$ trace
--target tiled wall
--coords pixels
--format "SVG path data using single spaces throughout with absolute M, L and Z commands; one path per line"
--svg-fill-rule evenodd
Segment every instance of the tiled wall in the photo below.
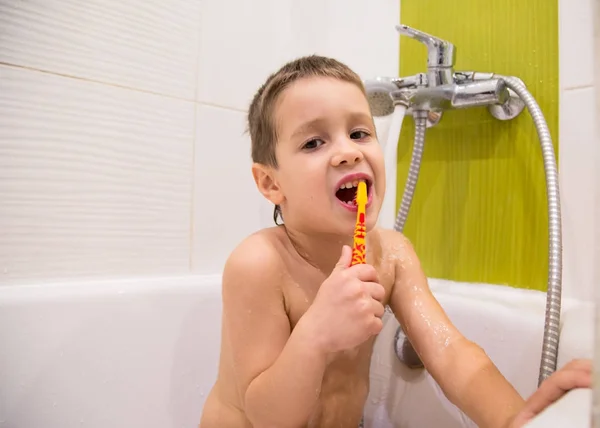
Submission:
M 600 153 L 596 150 L 599 143 L 599 135 L 596 127 L 598 118 L 594 96 L 593 0 L 559 0 L 560 102 L 559 124 L 561 189 L 563 220 L 563 274 L 564 296 L 591 300 L 594 295 L 594 288 L 599 285 L 594 282 L 593 272 L 600 257 L 600 246 L 595 245 L 594 236 L 600 234 L 600 218 L 594 214 L 594 199 L 600 197 L 600 181 L 593 171 L 600 162 Z
M 594 57 L 594 83 L 596 108 L 595 121 L 596 128 L 595 149 L 595 159 L 600 160 L 600 2 L 594 1 L 592 8 L 594 32 L 594 41 L 593 45 Z M 593 284 L 597 284 L 593 289 L 595 300 L 595 333 L 594 337 L 595 341 L 594 346 L 594 367 L 600 367 L 600 287 L 597 286 L 600 284 L 600 225 L 595 229 L 595 247 Z M 592 426 L 600 426 L 600 370 L 595 369 L 593 375 L 593 387 Z M 595 212 L 594 217 L 600 220 L 600 192 L 596 192 L 595 203 Z M 600 169 L 596 169 L 595 174 L 595 183 L 600 183 Z
M 270 222 L 270 208 L 254 188 L 250 172 L 249 141 L 245 132 L 245 111 L 254 91 L 270 72 L 295 56 L 313 53 L 332 55 L 348 63 L 364 77 L 396 74 L 398 59 L 397 38 L 394 25 L 398 23 L 399 1 L 285 0 L 174 0 L 168 4 L 157 0 L 62 0 L 21 2 L 0 0 L 0 285 L 96 278 L 218 272 L 231 248 L 247 234 Z
M 270 207 L 262 202 L 251 181 L 248 137 L 244 133 L 245 110 L 254 90 L 268 74 L 292 56 L 316 52 L 331 55 L 346 61 L 364 77 L 397 74 L 398 40 L 393 26 L 398 22 L 399 0 L 354 1 L 280 0 L 230 1 L 220 0 L 126 1 L 91 0 L 84 3 L 73 0 L 19 2 L 0 0 L 0 285 L 39 282 L 86 277 L 112 277 L 218 271 L 231 247 L 248 233 L 270 223 Z M 564 277 L 567 295 L 590 296 L 592 292 L 593 231 L 600 228 L 593 214 L 593 198 L 600 190 L 591 172 L 598 159 L 593 151 L 592 0 L 560 0 L 560 142 L 564 229 Z
M 445 112 L 440 124 L 427 131 L 418 186 L 404 232 L 413 243 L 427 276 L 460 282 L 502 284 L 522 288 L 547 290 L 548 266 L 547 244 L 548 238 L 546 183 L 539 141 L 533 120 L 527 110 L 511 121 L 495 120 L 486 108 L 470 108 Z M 471 70 L 517 76 L 523 80 L 543 111 L 557 155 L 559 115 L 558 0 L 530 0 L 523 2 L 496 0 L 494 8 L 478 0 L 403 0 L 400 12 L 404 23 L 453 42 L 456 47 L 456 70 Z M 425 59 L 422 45 L 404 36 L 400 43 L 400 75 L 412 75 L 423 70 Z M 409 168 L 415 129 L 413 120 L 408 120 L 402 130 L 399 145 L 398 174 L 400 200 Z

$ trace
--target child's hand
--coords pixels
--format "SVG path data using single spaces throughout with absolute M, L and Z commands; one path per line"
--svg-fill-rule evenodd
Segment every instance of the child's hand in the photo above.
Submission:
M 384 307 L 381 302 L 385 295 L 385 288 L 378 283 L 378 276 L 374 267 L 367 264 L 360 264 L 349 267 L 351 260 L 351 248 L 344 245 L 339 261 L 329 277 L 322 284 L 313 303 L 304 316 L 311 327 L 316 342 L 325 353 L 330 353 L 353 348 L 361 344 L 370 337 L 379 333 L 383 326 L 381 318 L 384 313 Z
M 526 402 L 524 407 L 511 424 L 509 428 L 519 428 L 532 419 L 542 411 L 560 398 L 571 389 L 591 387 L 591 375 L 592 369 L 591 360 L 584 359 L 573 360 L 547 378 Z

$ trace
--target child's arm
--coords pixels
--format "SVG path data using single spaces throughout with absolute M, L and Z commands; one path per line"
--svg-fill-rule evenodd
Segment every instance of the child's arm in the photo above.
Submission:
M 483 428 L 505 427 L 524 406 L 524 400 L 493 364 L 482 348 L 465 338 L 453 325 L 429 289 L 428 284 L 412 245 L 400 234 L 394 234 L 394 240 L 401 242 L 402 254 L 396 268 L 396 280 L 390 298 L 390 306 L 426 368 L 442 389 L 447 398 L 470 417 L 477 425 Z
M 282 271 L 279 258 L 272 247 L 258 236 L 253 236 L 240 245 L 227 260 L 223 275 L 223 305 L 224 331 L 229 335 L 222 338 L 229 342 L 240 395 L 243 399 L 245 413 L 254 426 L 260 427 L 265 426 L 298 426 L 307 419 L 316 402 L 327 360 L 315 347 L 313 342 L 300 322 L 292 334 L 284 303 L 283 292 L 281 288 Z
M 359 265 L 348 268 L 351 258 L 351 248 L 345 247 L 338 265 L 328 279 L 322 284 L 314 302 L 292 331 L 285 307 L 282 285 L 286 277 L 279 253 L 263 238 L 256 234 L 240 245 L 228 259 L 223 276 L 223 292 L 224 340 L 228 341 L 240 395 L 243 399 L 245 413 L 253 426 L 279 428 L 305 426 L 314 410 L 319 398 L 328 353 L 357 346 L 381 330 L 384 307 L 376 298 L 383 299 L 385 291 L 381 285 L 369 282 L 376 279 L 373 266 Z

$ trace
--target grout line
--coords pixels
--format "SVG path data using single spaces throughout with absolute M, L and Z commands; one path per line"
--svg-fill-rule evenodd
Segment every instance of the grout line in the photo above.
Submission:
M 192 147 L 191 182 L 190 209 L 190 226 L 189 249 L 189 269 L 190 273 L 193 272 L 194 265 L 195 243 L 194 237 L 196 204 L 197 202 L 195 197 L 196 171 L 197 166 L 196 161 L 197 128 L 199 109 L 198 96 L 200 72 L 200 63 L 202 43 L 201 41 L 202 29 L 198 27 L 197 32 L 198 42 L 197 46 L 194 76 L 194 117 L 193 132 Z M 202 25 L 202 7 L 200 7 L 197 19 Z
M 239 112 L 243 113 L 247 113 L 247 109 L 242 109 L 235 107 L 228 106 L 216 103 L 205 102 L 203 101 L 197 101 L 197 104 L 206 106 L 214 108 L 222 109 L 226 110 Z
M 107 82 L 99 80 L 61 73 L 43 69 L 4 62 L 0 60 L 0 66 L 7 66 L 5 67 L 20 69 L 58 76 L 101 85 L 143 93 L 154 95 L 177 100 L 189 102 L 197 102 L 194 98 L 191 99 L 153 91 Z
M 593 83 L 589 83 L 591 84 L 578 85 L 561 87 L 560 90 L 563 91 L 580 90 L 585 89 L 594 88 L 594 84 Z
M 196 201 L 195 195 L 196 173 L 196 143 L 197 133 L 196 131 L 198 119 L 198 104 L 195 102 L 194 109 L 194 121 L 193 128 L 192 151 L 191 185 L 190 214 L 189 257 L 189 269 L 192 273 L 194 262 L 194 229 L 195 223 Z
M 201 101 L 194 99 L 180 97 L 153 91 L 136 88 L 98 80 L 71 75 L 64 73 L 60 73 L 42 69 L 9 63 L 0 61 L 0 66 L 5 66 L 11 68 L 20 69 L 58 76 L 111 87 L 149 94 L 181 101 L 192 102 L 196 104 L 203 105 L 210 107 L 245 113 L 247 113 L 247 109 L 242 109 L 217 103 Z M 197 92 L 197 82 L 195 86 Z

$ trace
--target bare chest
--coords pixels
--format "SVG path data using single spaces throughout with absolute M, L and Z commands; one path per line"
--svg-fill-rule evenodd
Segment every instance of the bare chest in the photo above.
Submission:
M 369 389 L 369 373 L 370 361 L 375 338 L 373 337 L 355 349 L 337 353 L 331 357 L 324 376 L 317 406 L 308 426 L 321 428 L 334 427 L 357 427 L 362 417 L 362 413 Z M 326 276 L 315 270 L 299 270 L 289 272 L 288 279 L 283 286 L 286 309 L 292 330 L 312 304 Z M 380 282 L 386 290 L 384 305 L 388 301 L 394 278 L 390 267 L 380 263 L 376 268 L 379 274 Z M 335 307 L 330 309 L 335 312 Z
M 369 366 L 373 340 L 371 339 L 357 350 L 338 354 L 330 363 L 324 377 L 318 403 L 316 408 L 311 417 L 308 426 L 317 428 L 340 427 L 358 427 L 369 391 Z

